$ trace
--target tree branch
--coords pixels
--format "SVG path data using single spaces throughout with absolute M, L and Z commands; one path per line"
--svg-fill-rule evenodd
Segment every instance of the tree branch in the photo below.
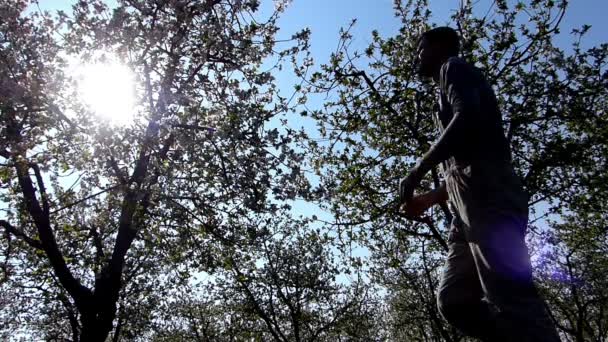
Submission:
M 91 291 L 80 283 L 72 274 L 68 267 L 64 258 L 56 242 L 55 237 L 50 224 L 48 209 L 48 204 L 41 208 L 35 194 L 35 190 L 29 175 L 27 164 L 20 155 L 19 157 L 14 157 L 17 171 L 18 179 L 26 204 L 27 209 L 33 220 L 38 231 L 42 247 L 46 254 L 56 275 L 62 285 L 75 300 L 77 306 L 82 307 L 87 297 L 91 296 Z M 38 181 L 41 182 L 41 178 L 36 177 Z
M 34 171 L 35 176 L 37 181 L 38 188 L 42 202 L 43 214 L 48 217 L 49 215 L 49 210 L 48 195 L 47 195 L 41 172 L 37 164 L 31 162 L 30 166 Z
M 43 250 L 42 244 L 38 241 L 33 239 L 28 236 L 23 232 L 17 228 L 13 226 L 8 222 L 4 220 L 0 220 L 0 226 L 4 227 L 6 231 L 10 233 L 16 237 L 24 241 L 29 245 L 34 248 L 39 250 Z
M 69 204 L 60 208 L 54 210 L 50 212 L 51 215 L 63 210 L 68 209 L 85 201 L 100 195 L 104 193 L 112 190 L 120 186 L 121 185 L 117 184 L 90 195 Z
M 245 292 L 249 300 L 258 314 L 266 324 L 267 327 L 274 338 L 278 341 L 286 341 L 288 340 L 279 329 L 278 325 L 276 332 L 272 321 L 265 311 L 261 308 L 255 297 L 245 282 L 246 277 L 238 268 L 234 259 L 230 258 L 234 269 L 237 276 L 237 280 Z

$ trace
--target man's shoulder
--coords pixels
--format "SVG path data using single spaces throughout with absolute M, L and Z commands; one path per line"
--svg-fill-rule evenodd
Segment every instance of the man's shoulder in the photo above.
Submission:
M 457 81 L 453 78 L 467 78 L 474 77 L 475 71 L 475 67 L 463 59 L 459 57 L 455 56 L 448 58 L 446 62 L 442 65 L 440 73 L 440 84 L 443 85 Z
M 462 67 L 470 67 L 470 64 L 466 62 L 463 58 L 456 56 L 451 56 L 453 57 L 449 57 L 443 65 L 442 68 L 447 68 L 451 66 Z

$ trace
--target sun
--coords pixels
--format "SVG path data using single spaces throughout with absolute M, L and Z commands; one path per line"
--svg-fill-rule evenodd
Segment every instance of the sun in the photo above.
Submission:
M 113 60 L 107 60 L 104 62 L 98 62 L 85 64 L 81 64 L 77 67 L 78 87 L 78 92 L 85 104 L 99 117 L 113 124 L 120 125 L 125 125 L 132 122 L 135 108 L 135 78 L 133 72 L 125 65 Z

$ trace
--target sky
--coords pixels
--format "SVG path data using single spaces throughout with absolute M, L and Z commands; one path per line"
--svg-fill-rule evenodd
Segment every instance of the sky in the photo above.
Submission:
M 357 23 L 353 29 L 353 48 L 363 50 L 371 41 L 371 33 L 375 28 L 384 38 L 396 34 L 400 25 L 399 21 L 394 15 L 393 0 L 291 0 L 287 8 L 279 20 L 279 39 L 289 38 L 293 33 L 307 27 L 311 29 L 311 51 L 316 63 L 320 64 L 328 61 L 330 53 L 335 50 L 340 28 L 348 26 L 352 19 L 357 19 Z M 605 19 L 605 15 L 608 11 L 608 0 L 571 0 L 566 16 L 562 24 L 562 31 L 556 40 L 557 45 L 567 49 L 570 41 L 568 36 L 572 28 L 579 27 L 583 24 L 590 24 L 591 28 L 582 46 L 587 47 L 607 42 L 608 23 Z M 454 0 L 429 0 L 431 10 L 433 14 L 432 21 L 439 25 L 452 25 L 449 17 L 456 9 L 460 1 Z M 39 0 L 40 8 L 48 11 L 63 10 L 68 12 L 74 0 Z M 293 85 L 299 82 L 293 75 L 287 71 L 277 75 L 277 80 L 280 87 L 288 93 L 293 90 Z M 261 16 L 268 14 L 274 7 L 274 0 L 261 0 Z M 487 9 L 493 1 L 490 0 L 475 0 L 480 10 Z M 309 108 L 320 108 L 321 103 L 307 103 Z M 108 4 L 114 4 L 116 0 L 109 0 Z M 509 0 L 511 4 L 515 0 Z
M 353 18 L 358 20 L 351 31 L 353 38 L 352 48 L 361 51 L 371 43 L 371 32 L 376 29 L 384 38 L 397 34 L 401 22 L 394 15 L 393 0 L 292 0 L 278 22 L 280 29 L 277 39 L 285 39 L 307 27 L 311 30 L 311 53 L 317 65 L 327 62 L 331 53 L 336 49 L 340 28 L 348 26 Z M 582 46 L 587 47 L 607 42 L 608 23 L 605 19 L 605 15 L 608 11 L 608 0 L 572 0 L 562 24 L 561 34 L 555 40 L 558 46 L 567 50 L 570 44 L 569 34 L 573 28 L 588 24 L 592 26 Z M 438 25 L 455 26 L 450 21 L 450 16 L 457 8 L 459 0 L 429 0 L 431 10 L 433 14 L 432 22 Z M 323 213 L 313 204 L 300 201 L 295 203 L 292 212 L 297 215 L 311 216 L 313 213 L 323 220 L 332 221 L 330 213 Z M 285 68 L 283 72 L 276 74 L 278 86 L 284 90 L 283 96 L 290 95 L 299 80 Z M 73 0 L 39 0 L 40 9 L 52 11 L 62 10 L 69 14 Z M 314 125 L 295 115 L 290 115 L 290 127 L 304 126 L 312 136 L 317 136 L 313 133 Z M 262 0 L 261 17 L 268 14 L 274 7 L 273 0 Z M 311 109 L 321 109 L 323 104 L 319 98 L 311 97 L 306 106 Z M 480 9 L 484 11 L 490 6 L 492 0 L 472 0 L 477 2 Z M 366 256 L 366 251 L 355 251 L 355 255 Z M 112 5 L 116 1 L 110 0 L 107 4 Z
M 378 30 L 381 36 L 388 37 L 397 33 L 400 26 L 399 18 L 394 17 L 393 0 L 291 0 L 278 22 L 279 28 L 278 39 L 286 39 L 296 32 L 307 27 L 311 30 L 311 53 L 317 65 L 327 62 L 331 53 L 335 50 L 338 40 L 340 28 L 348 26 L 353 18 L 358 20 L 352 30 L 353 40 L 352 48 L 362 50 L 370 44 L 372 30 Z M 604 18 L 608 10 L 608 0 L 571 0 L 567 13 L 562 23 L 561 33 L 556 40 L 557 45 L 567 50 L 570 44 L 569 31 L 586 23 L 592 26 L 583 44 L 583 48 L 607 42 L 605 32 L 608 32 L 608 23 Z M 460 1 L 454 0 L 429 0 L 433 24 L 455 26 L 450 21 L 450 16 L 457 8 Z M 300 81 L 286 68 L 281 72 L 276 74 L 278 85 L 284 96 L 290 95 L 293 90 L 293 86 Z M 68 13 L 74 0 L 39 0 L 40 9 L 52 11 L 62 10 Z M 304 126 L 312 137 L 317 136 L 314 131 L 314 123 L 305 120 L 296 115 L 290 115 L 289 126 L 296 128 Z M 274 8 L 274 0 L 261 0 L 260 18 L 267 16 Z M 307 213 L 318 212 L 311 204 L 299 203 L 294 208 L 294 212 Z M 307 104 L 309 109 L 321 109 L 323 104 L 321 98 L 312 96 Z M 479 11 L 485 13 L 491 4 L 492 0 L 474 0 Z M 110 0 L 106 2 L 111 6 L 117 1 Z M 509 0 L 509 4 L 516 2 Z
M 340 28 L 348 26 L 352 19 L 357 19 L 357 23 L 352 32 L 354 39 L 353 48 L 364 49 L 371 41 L 371 33 L 375 28 L 382 36 L 387 37 L 397 33 L 401 23 L 394 15 L 393 0 L 293 0 L 280 19 L 278 25 L 280 29 L 278 34 L 279 38 L 287 38 L 294 32 L 306 27 L 311 28 L 311 46 L 312 56 L 318 64 L 328 61 L 330 53 L 335 50 Z M 569 34 L 573 28 L 588 24 L 592 26 L 582 47 L 587 47 L 607 42 L 608 22 L 604 19 L 608 10 L 608 0 L 571 0 L 565 17 L 562 23 L 561 34 L 555 39 L 558 46 L 567 49 L 570 44 Z M 433 24 L 454 26 L 450 19 L 450 15 L 457 9 L 459 1 L 455 0 L 429 0 Z M 488 0 L 476 0 L 478 8 L 484 10 L 488 8 L 492 1 Z M 268 8 L 271 0 L 262 0 L 266 5 L 262 8 Z M 508 3 L 516 3 L 513 0 Z
M 377 29 L 381 35 L 386 36 L 396 33 L 399 27 L 399 20 L 394 17 L 393 0 L 292 0 L 279 21 L 279 38 L 286 38 L 302 28 L 309 27 L 312 32 L 312 38 L 311 45 L 314 58 L 319 61 L 325 61 L 336 46 L 339 29 L 348 25 L 351 19 L 357 19 L 357 24 L 353 31 L 355 47 L 365 47 L 371 40 L 371 31 Z M 573 28 L 587 23 L 592 26 L 584 45 L 588 46 L 607 41 L 605 32 L 608 32 L 608 22 L 604 19 L 608 10 L 608 0 L 570 0 L 569 8 L 562 24 L 563 29 L 558 44 L 567 42 L 567 34 Z M 433 14 L 433 22 L 442 25 L 451 25 L 449 17 L 457 7 L 459 0 L 429 0 L 431 10 Z M 69 13 L 70 6 L 75 0 L 39 0 L 41 9 L 52 11 L 61 9 Z M 273 8 L 273 0 L 261 0 L 263 13 Z M 488 8 L 492 0 L 476 0 L 480 9 Z M 107 4 L 113 4 L 116 0 L 109 0 Z M 509 0 L 509 4 L 516 1 Z
M 317 64 L 327 63 L 330 55 L 336 48 L 340 28 L 347 27 L 352 19 L 358 19 L 352 31 L 353 39 L 353 49 L 364 50 L 371 42 L 371 32 L 377 29 L 382 37 L 394 36 L 400 27 L 400 20 L 394 16 L 393 0 L 293 0 L 278 22 L 280 29 L 278 36 L 283 39 L 303 28 L 308 27 L 311 31 L 311 48 L 312 56 Z M 584 48 L 607 42 L 608 23 L 605 19 L 605 15 L 608 11 L 608 0 L 572 0 L 561 24 L 561 32 L 555 39 L 556 45 L 568 51 L 571 43 L 570 33 L 573 29 L 588 23 L 591 28 L 582 44 Z M 429 0 L 430 8 L 432 12 L 432 22 L 440 26 L 454 26 L 449 17 L 458 9 L 459 0 Z M 287 72 L 277 75 L 278 87 L 291 91 L 298 80 Z M 293 116 L 289 124 L 296 127 L 301 126 L 311 130 L 315 126 L 301 118 Z M 312 212 L 319 213 L 311 204 L 299 203 L 293 209 L 298 212 Z M 322 108 L 323 103 L 317 98 L 309 97 L 308 109 Z M 485 13 L 491 4 L 492 0 L 477 0 L 477 8 Z M 266 1 L 264 6 L 271 6 L 271 1 Z M 509 4 L 516 1 L 509 0 Z M 543 212 L 541 203 L 540 211 Z
M 353 40 L 352 49 L 364 50 L 371 41 L 371 31 L 378 30 L 381 36 L 388 37 L 397 33 L 401 22 L 394 16 L 393 0 L 291 0 L 277 23 L 280 28 L 277 39 L 287 39 L 294 33 L 306 28 L 311 29 L 311 53 L 317 65 L 327 62 L 331 53 L 336 49 L 340 28 L 348 26 L 353 18 L 358 20 L 352 30 Z M 571 0 L 565 17 L 562 23 L 561 34 L 554 40 L 558 46 L 568 50 L 571 40 L 569 34 L 573 28 L 588 24 L 592 27 L 583 43 L 583 48 L 607 42 L 608 23 L 605 19 L 605 15 L 608 11 L 608 0 Z M 453 26 L 449 16 L 458 8 L 459 0 L 429 0 L 433 24 Z M 286 67 L 282 72 L 275 74 L 279 88 L 283 91 L 283 96 L 290 96 L 294 85 L 300 82 Z M 69 13 L 74 0 L 39 0 L 40 9 L 52 11 L 61 10 Z M 314 123 L 292 114 L 288 125 L 295 128 L 303 126 L 314 138 Z M 274 0 L 261 0 L 260 18 L 269 15 L 274 8 Z M 321 109 L 323 104 L 321 98 L 312 96 L 306 105 L 310 109 Z M 479 11 L 485 13 L 493 0 L 474 0 Z M 301 202 L 295 209 L 302 212 L 314 212 L 313 208 Z M 117 1 L 109 0 L 108 5 L 112 6 Z M 517 1 L 508 0 L 510 4 Z
M 352 19 L 357 19 L 357 23 L 351 32 L 354 38 L 352 48 L 363 50 L 371 41 L 371 30 L 378 30 L 381 36 L 386 37 L 396 34 L 400 26 L 400 21 L 394 16 L 393 0 L 292 0 L 278 23 L 280 30 L 278 34 L 279 39 L 289 38 L 292 34 L 306 27 L 311 29 L 311 48 L 312 56 L 318 64 L 327 62 L 330 54 L 335 50 L 339 35 L 340 28 L 348 26 Z M 605 18 L 608 11 L 608 0 L 571 0 L 569 8 L 562 24 L 562 32 L 556 39 L 557 45 L 567 50 L 570 43 L 569 33 L 573 28 L 588 24 L 592 27 L 583 43 L 583 48 L 607 42 L 608 22 Z M 459 0 L 429 0 L 430 8 L 433 13 L 433 23 L 453 26 L 449 18 L 457 7 Z M 39 0 L 40 9 L 52 11 L 62 10 L 69 14 L 73 0 Z M 288 93 L 293 90 L 293 85 L 299 83 L 298 79 L 287 71 L 276 76 L 278 85 Z M 294 208 L 294 212 L 319 214 L 318 208 L 311 204 L 299 203 Z M 273 8 L 273 0 L 262 0 L 262 8 L 266 13 Z M 313 109 L 322 107 L 322 103 L 313 97 L 307 106 Z M 482 10 L 490 5 L 491 0 L 474 0 Z M 310 125 L 304 122 L 290 122 L 291 126 Z M 332 219 L 328 214 L 319 217 L 326 219 Z M 302 120 L 294 116 L 293 121 Z M 0 203 L 0 210 L 6 204 Z M 108 4 L 116 3 L 112 0 Z
M 356 46 L 364 47 L 370 42 L 371 31 L 376 29 L 384 36 L 396 33 L 399 28 L 399 20 L 393 16 L 393 0 L 293 0 L 279 21 L 280 35 L 285 33 L 294 32 L 304 27 L 309 27 L 312 32 L 312 41 L 313 55 L 318 58 L 327 57 L 335 47 L 339 28 L 348 25 L 351 19 L 357 18 L 357 24 L 354 31 Z M 567 13 L 562 24 L 562 38 L 575 27 L 584 24 L 591 24 L 592 28 L 588 35 L 589 43 L 607 42 L 606 35 L 608 28 L 608 23 L 605 19 L 605 15 L 608 11 L 608 1 L 602 0 L 571 0 Z M 433 22 L 439 25 L 452 25 L 449 17 L 457 8 L 458 0 L 429 0 L 431 10 L 433 14 Z M 487 9 L 492 1 L 488 0 L 476 0 L 480 9 Z M 563 42 L 567 41 L 563 39 L 558 39 L 558 43 Z M 268 4 L 270 0 L 262 0 Z M 508 3 L 516 2 L 511 0 Z

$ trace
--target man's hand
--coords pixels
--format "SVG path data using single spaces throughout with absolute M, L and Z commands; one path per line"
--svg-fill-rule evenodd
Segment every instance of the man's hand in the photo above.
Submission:
M 409 218 L 418 218 L 427 210 L 433 205 L 445 203 L 449 198 L 449 197 L 445 183 L 442 183 L 439 187 L 435 189 L 425 193 L 421 195 L 414 196 L 407 202 L 401 204 L 399 211 Z
M 433 190 L 424 194 L 415 196 L 409 201 L 405 203 L 400 206 L 400 210 L 406 217 L 413 218 L 418 218 L 427 210 L 432 206 L 439 202 L 437 200 L 437 195 Z
M 399 189 L 400 203 L 406 203 L 410 201 L 413 197 L 414 190 L 418 186 L 420 182 L 422 177 L 420 174 L 418 167 L 414 167 L 409 173 L 408 175 L 400 180 Z

